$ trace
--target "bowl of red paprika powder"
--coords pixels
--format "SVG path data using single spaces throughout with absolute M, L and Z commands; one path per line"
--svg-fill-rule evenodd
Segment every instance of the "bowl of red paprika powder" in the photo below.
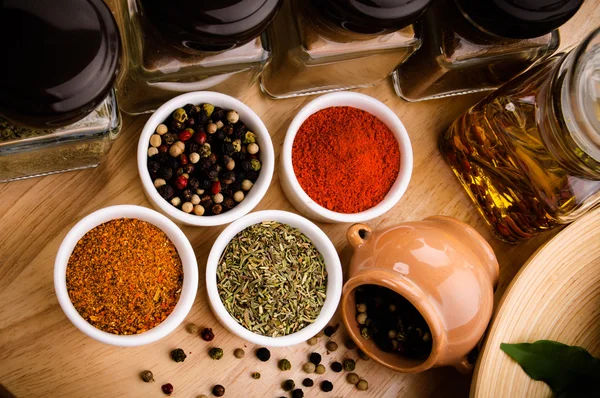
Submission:
M 310 102 L 298 113 L 289 126 L 284 142 L 279 173 L 283 191 L 297 210 L 307 217 L 317 221 L 333 223 L 352 223 L 363 222 L 380 216 L 396 205 L 406 191 L 412 174 L 413 160 L 412 149 L 407 131 L 396 114 L 383 103 L 367 95 L 350 92 L 338 92 L 321 96 Z
M 154 342 L 168 335 L 178 327 L 188 314 L 193 304 L 198 286 L 198 272 L 196 256 L 189 241 L 179 227 L 165 216 L 153 210 L 144 207 L 131 205 L 118 205 L 104 208 L 89 214 L 72 227 L 59 247 L 54 266 L 54 285 L 58 301 L 67 318 L 81 331 L 88 336 L 103 343 L 119 346 L 139 346 Z

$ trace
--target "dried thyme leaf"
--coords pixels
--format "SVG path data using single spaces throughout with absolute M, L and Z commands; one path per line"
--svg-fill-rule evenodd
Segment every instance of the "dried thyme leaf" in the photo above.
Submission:
M 267 336 L 276 337 L 294 333 L 314 322 L 318 316 L 326 298 L 327 274 L 323 257 L 310 240 L 296 228 L 276 222 L 264 222 L 249 227 L 237 234 L 228 245 L 221 257 L 217 271 L 217 284 L 220 297 L 227 311 L 243 326 L 253 332 Z

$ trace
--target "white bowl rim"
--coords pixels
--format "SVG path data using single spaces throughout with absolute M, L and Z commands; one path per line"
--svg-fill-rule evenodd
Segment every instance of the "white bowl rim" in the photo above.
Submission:
M 133 205 L 117 205 L 100 209 L 89 214 L 74 225 L 62 241 L 56 256 L 54 268 L 54 285 L 57 298 L 64 313 L 74 326 L 90 337 L 101 342 L 117 346 L 131 347 L 149 344 L 166 336 L 176 329 L 184 320 L 193 305 L 198 287 L 198 270 L 196 258 L 192 247 L 186 236 L 176 224 L 165 216 L 154 210 L 145 207 Z M 184 277 L 180 298 L 171 314 L 157 326 L 143 333 L 132 335 L 117 335 L 100 330 L 89 323 L 77 312 L 69 297 L 66 285 L 66 267 L 73 250 L 80 239 L 89 231 L 101 224 L 117 218 L 136 218 L 151 223 L 166 233 L 169 238 L 174 244 L 182 261 Z
M 268 190 L 273 176 L 275 159 L 274 148 L 268 129 L 258 115 L 248 106 L 236 98 L 225 94 L 209 91 L 197 91 L 183 94 L 173 98 L 158 108 L 147 121 L 144 126 L 138 142 L 137 153 L 137 162 L 139 175 L 146 192 L 161 211 L 171 218 L 189 225 L 198 226 L 215 226 L 227 224 L 245 215 L 258 205 Z M 201 216 L 186 213 L 173 206 L 160 195 L 154 185 L 147 169 L 147 154 L 150 136 L 155 132 L 156 126 L 161 123 L 176 109 L 189 103 L 208 103 L 236 110 L 247 126 L 253 126 L 252 130 L 256 135 L 262 153 L 261 157 L 262 167 L 258 178 L 244 200 L 232 209 L 219 215 Z M 232 105 L 223 105 L 227 103 Z
M 336 222 L 347 223 L 355 223 L 367 221 L 380 216 L 388 211 L 397 204 L 406 191 L 412 175 L 413 161 L 413 155 L 410 138 L 405 127 L 397 115 L 386 105 L 373 97 L 360 93 L 343 91 L 326 94 L 318 97 L 308 103 L 299 111 L 290 124 L 286 133 L 281 155 L 283 166 L 280 171 L 286 174 L 291 187 L 303 203 L 313 212 L 325 218 Z M 390 128 L 398 143 L 401 155 L 400 168 L 398 175 L 391 189 L 382 201 L 372 208 L 356 213 L 341 213 L 330 210 L 316 203 L 302 188 L 295 175 L 292 162 L 292 149 L 296 134 L 305 120 L 316 112 L 326 108 L 338 106 L 351 106 L 362 110 L 359 103 L 368 104 L 376 108 L 391 121 L 393 125 L 383 122 Z M 349 102 L 353 104 L 345 104 Z
M 252 213 L 241 218 L 225 228 L 214 243 L 209 255 L 206 268 L 206 286 L 211 307 L 218 317 L 230 331 L 249 342 L 260 345 L 274 347 L 283 347 L 298 344 L 311 338 L 324 328 L 334 315 L 337 309 L 341 296 L 343 281 L 343 276 L 340 260 L 334 245 L 325 233 L 316 225 L 307 219 L 294 213 L 278 210 L 266 210 Z M 308 237 L 323 256 L 328 274 L 327 288 L 326 292 L 327 296 L 320 313 L 315 322 L 296 332 L 285 336 L 277 337 L 271 337 L 253 333 L 238 323 L 229 313 L 224 306 L 218 294 L 216 272 L 219 260 L 226 247 L 235 235 L 247 227 L 263 221 L 276 221 L 294 226 Z

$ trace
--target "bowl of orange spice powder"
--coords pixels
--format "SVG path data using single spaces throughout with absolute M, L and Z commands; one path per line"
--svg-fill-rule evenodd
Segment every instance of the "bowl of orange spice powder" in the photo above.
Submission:
M 297 210 L 307 217 L 317 221 L 333 223 L 354 223 L 363 222 L 380 216 L 397 204 L 406 190 L 412 174 L 413 158 L 409 136 L 400 119 L 383 103 L 367 95 L 350 92 L 338 92 L 321 96 L 310 102 L 298 113 L 289 126 L 284 142 L 279 172 L 282 188 L 287 197 Z
M 55 291 L 60 305 L 68 319 L 81 331 L 90 337 L 104 343 L 119 346 L 137 346 L 151 343 L 164 337 L 177 328 L 188 314 L 194 301 L 198 285 L 197 261 L 191 244 L 179 227 L 165 216 L 153 210 L 140 206 L 121 205 L 104 208 L 90 214 L 81 220 L 68 232 L 57 253 L 54 270 Z

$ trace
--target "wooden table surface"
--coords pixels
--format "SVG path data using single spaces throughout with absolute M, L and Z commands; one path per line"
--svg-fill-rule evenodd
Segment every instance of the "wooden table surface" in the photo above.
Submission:
M 226 386 L 226 397 L 256 397 L 285 395 L 279 387 L 282 380 L 293 377 L 299 385 L 304 376 L 300 369 L 313 347 L 303 344 L 291 348 L 272 349 L 272 360 L 266 363 L 259 362 L 252 353 L 254 347 L 229 333 L 219 324 L 209 309 L 203 275 L 209 250 L 223 227 L 202 228 L 182 227 L 197 253 L 200 275 L 200 285 L 194 305 L 186 321 L 213 328 L 217 338 L 210 344 L 187 333 L 183 325 L 170 335 L 157 343 L 137 348 L 118 348 L 96 342 L 78 331 L 63 314 L 55 297 L 53 285 L 53 264 L 57 249 L 69 229 L 84 216 L 102 207 L 119 204 L 133 204 L 150 207 L 143 194 L 136 167 L 136 149 L 138 137 L 147 117 L 124 117 L 124 126 L 106 161 L 99 168 L 1 184 L 0 190 L 0 383 L 18 397 L 125 397 L 162 397 L 160 385 L 172 382 L 176 397 L 195 397 L 201 394 L 209 395 L 214 383 Z M 406 194 L 395 208 L 368 224 L 376 228 L 438 214 L 453 216 L 475 227 L 493 245 L 500 263 L 500 283 L 496 296 L 497 301 L 522 264 L 551 234 L 545 234 L 520 245 L 508 245 L 494 239 L 437 149 L 437 137 L 460 114 L 481 96 L 466 96 L 413 104 L 405 103 L 395 96 L 389 81 L 360 92 L 377 97 L 394 110 L 404 123 L 411 138 L 414 154 L 414 173 Z M 359 392 L 345 382 L 344 374 L 330 371 L 314 380 L 328 379 L 334 383 L 334 391 L 324 395 L 317 386 L 305 390 L 306 396 L 423 397 L 468 396 L 470 378 L 450 368 L 435 369 L 416 375 L 397 374 L 371 361 L 358 361 L 356 372 L 370 382 L 368 392 Z M 275 101 L 266 98 L 255 85 L 241 98 L 261 116 L 269 129 L 278 155 L 289 123 L 296 113 L 311 97 Z M 574 18 L 561 29 L 563 48 L 579 41 L 600 24 L 600 4 L 595 0 L 588 0 Z M 255 210 L 274 209 L 295 211 L 282 192 L 276 172 L 267 195 Z M 348 263 L 349 253 L 345 239 L 346 224 L 319 224 L 338 248 L 344 267 Z M 356 352 L 347 352 L 342 343 L 346 334 L 342 326 L 333 339 L 341 344 L 339 350 L 324 357 L 326 362 L 347 357 L 356 358 Z M 182 347 L 189 355 L 185 363 L 174 363 L 169 356 L 170 349 Z M 212 345 L 225 349 L 225 357 L 219 361 L 210 360 L 206 352 Z M 138 377 L 139 371 L 151 368 L 158 382 L 145 384 Z M 276 361 L 284 357 L 291 360 L 294 370 L 283 373 L 278 370 Z M 234 359 L 232 350 L 243 346 L 248 354 L 243 360 Z M 326 338 L 322 338 L 315 348 L 324 355 Z M 250 372 L 258 371 L 263 375 L 260 380 L 251 379 Z

